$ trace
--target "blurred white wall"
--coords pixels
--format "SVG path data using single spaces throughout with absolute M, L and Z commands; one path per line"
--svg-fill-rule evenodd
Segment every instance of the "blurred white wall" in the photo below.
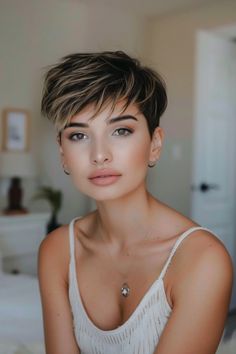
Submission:
M 221 1 L 216 5 L 206 5 L 196 8 L 150 19 L 130 12 L 112 9 L 112 7 L 95 5 L 75 0 L 1 0 L 0 5 L 0 111 L 6 107 L 15 107 L 28 109 L 32 112 L 31 141 L 32 149 L 38 159 L 39 177 L 36 184 L 49 184 L 62 189 L 64 196 L 64 204 L 59 216 L 61 222 L 66 223 L 73 217 L 85 213 L 91 206 L 90 201 L 75 189 L 62 170 L 56 145 L 54 129 L 48 121 L 40 116 L 40 105 L 42 81 L 45 66 L 55 63 L 59 58 L 71 52 L 120 49 L 140 58 L 160 71 L 167 83 L 169 102 L 168 109 L 161 122 L 166 134 L 162 157 L 156 168 L 151 169 L 148 177 L 149 189 L 163 201 L 186 215 L 189 215 L 191 194 L 190 189 L 191 177 L 193 125 L 193 108 L 194 58 L 195 34 L 198 29 L 210 29 L 236 22 L 236 1 Z M 35 182 L 25 182 L 26 189 L 25 204 L 33 210 L 49 210 L 45 201 L 34 203 L 28 201 L 35 189 Z M 0 184 L 0 208 L 6 204 L 5 186 L 3 180 Z
M 196 8 L 170 14 L 165 16 L 153 18 L 149 23 L 149 28 L 147 34 L 148 40 L 144 51 L 146 62 L 158 69 L 164 78 L 167 84 L 168 96 L 169 101 L 167 110 L 161 124 L 166 133 L 166 140 L 160 163 L 149 178 L 150 188 L 158 197 L 186 215 L 190 213 L 191 192 L 190 188 L 191 182 L 193 143 L 194 91 L 194 71 L 195 49 L 195 40 L 196 32 L 201 29 L 215 30 L 219 27 L 229 25 L 236 24 L 236 2 L 226 0 Z
M 96 5 L 90 6 L 75 0 L 1 0 L 0 7 L 0 111 L 6 107 L 13 107 L 29 109 L 32 114 L 31 137 L 31 146 L 38 160 L 39 176 L 37 183 L 49 184 L 57 188 L 61 188 L 64 195 L 64 204 L 59 216 L 61 222 L 66 223 L 73 217 L 85 213 L 90 207 L 89 200 L 73 187 L 72 183 L 64 173 L 60 165 L 59 155 L 55 141 L 54 127 L 48 121 L 40 116 L 40 105 L 42 81 L 45 66 L 53 64 L 61 57 L 72 52 L 85 51 L 115 50 L 120 49 L 136 56 L 141 56 L 144 38 L 145 20 L 132 14 L 116 11 Z M 35 188 L 35 183 L 28 181 L 24 181 L 26 193 L 23 203 L 33 210 L 50 210 L 46 201 L 30 203 L 29 199 Z M 0 189 L 0 208 L 6 204 L 6 188 L 5 181 L 1 182 Z

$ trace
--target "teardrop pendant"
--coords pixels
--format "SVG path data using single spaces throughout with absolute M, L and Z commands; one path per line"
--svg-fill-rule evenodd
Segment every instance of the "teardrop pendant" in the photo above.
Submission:
M 129 293 L 130 293 L 130 289 L 127 283 L 124 283 L 122 286 L 121 291 L 121 295 L 124 297 L 128 297 Z

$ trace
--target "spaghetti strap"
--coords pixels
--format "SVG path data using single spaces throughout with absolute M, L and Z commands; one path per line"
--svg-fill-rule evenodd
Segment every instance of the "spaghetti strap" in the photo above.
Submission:
M 167 269 L 170 264 L 173 257 L 177 249 L 184 239 L 188 236 L 193 232 L 199 230 L 205 230 L 213 234 L 213 232 L 209 229 L 204 227 L 198 226 L 197 227 L 193 227 L 189 229 L 182 234 L 180 236 L 175 243 L 165 264 L 163 268 L 159 277 L 159 279 L 163 279 L 166 273 Z
M 74 224 L 77 219 L 81 218 L 81 216 L 77 217 L 76 217 L 72 219 L 69 225 L 69 237 L 70 253 L 70 258 L 72 262 L 74 262 L 75 256 L 74 247 L 75 249 L 74 245 L 75 241 L 74 243 Z

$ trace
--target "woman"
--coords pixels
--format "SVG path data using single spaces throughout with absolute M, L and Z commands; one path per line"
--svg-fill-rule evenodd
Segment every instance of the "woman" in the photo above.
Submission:
M 122 52 L 71 54 L 49 70 L 46 76 L 41 110 L 54 124 L 58 132 L 58 144 L 64 171 L 72 180 L 74 185 L 82 192 L 95 200 L 97 209 L 85 216 L 74 218 L 68 226 L 63 226 L 50 233 L 41 245 L 39 255 L 39 275 L 43 312 L 47 354 L 120 354 L 211 354 L 215 352 L 221 338 L 228 309 L 232 285 L 232 263 L 224 246 L 210 230 L 201 227 L 193 221 L 163 203 L 148 192 L 146 184 L 147 167 L 153 167 L 160 157 L 164 136 L 163 130 L 159 125 L 159 120 L 166 107 L 167 100 L 165 86 L 158 74 Z

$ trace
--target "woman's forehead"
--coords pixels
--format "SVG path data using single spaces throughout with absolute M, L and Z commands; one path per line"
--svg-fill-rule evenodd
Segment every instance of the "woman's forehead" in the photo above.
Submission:
M 69 121 L 70 122 L 76 122 L 81 121 L 79 122 L 89 123 L 95 119 L 103 120 L 105 122 L 114 117 L 118 117 L 122 115 L 130 115 L 134 116 L 138 118 L 141 114 L 142 115 L 138 107 L 135 103 L 133 103 L 129 104 L 126 108 L 125 105 L 126 103 L 123 101 L 119 101 L 113 108 L 112 103 L 108 104 L 104 107 L 103 107 L 98 111 L 96 106 L 93 104 L 91 104 L 87 106 L 80 112 L 72 117 Z

